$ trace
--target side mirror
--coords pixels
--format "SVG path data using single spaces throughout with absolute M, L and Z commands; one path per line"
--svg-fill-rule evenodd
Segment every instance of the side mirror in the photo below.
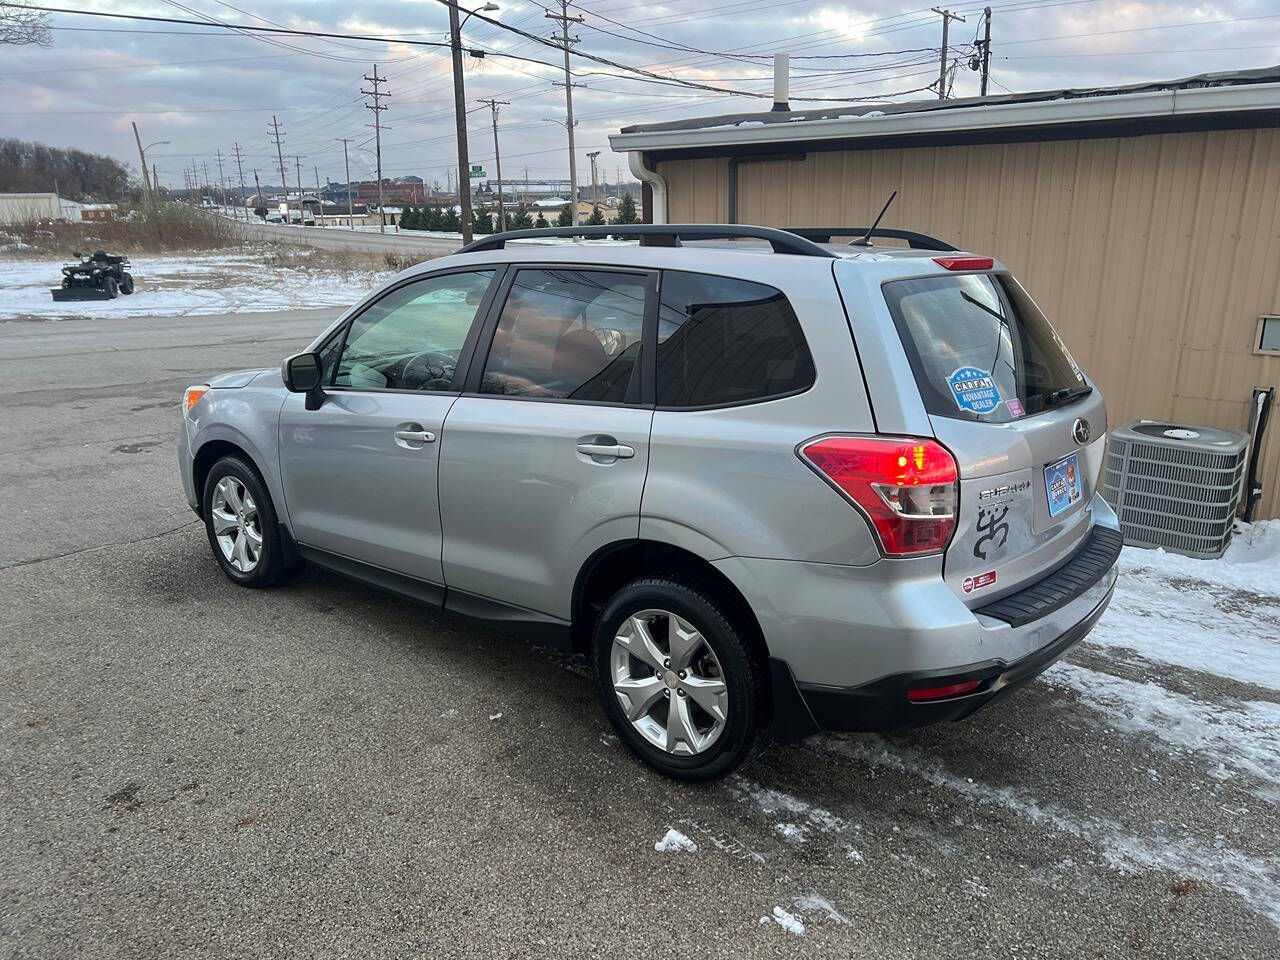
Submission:
M 325 396 L 321 383 L 322 377 L 321 357 L 316 353 L 302 353 L 283 360 L 281 372 L 284 383 L 288 391 L 306 394 L 306 409 L 311 410 L 318 409 L 324 400 Z

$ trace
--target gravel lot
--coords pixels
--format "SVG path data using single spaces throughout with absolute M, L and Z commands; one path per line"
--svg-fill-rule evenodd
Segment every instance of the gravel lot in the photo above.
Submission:
M 582 668 L 501 635 L 313 570 L 274 592 L 238 590 L 221 576 L 182 494 L 172 453 L 182 387 L 220 370 L 278 363 L 335 315 L 334 310 L 171 319 L 155 317 L 0 323 L 0 957 L 10 957 L 640 957 L 1275 957 L 1280 954 L 1280 669 L 1280 593 L 1218 582 L 1219 564 L 1176 575 L 1127 552 L 1121 591 L 1093 641 L 1030 687 L 966 722 L 890 737 L 819 738 L 773 752 L 729 781 L 701 788 L 674 784 L 637 765 L 611 735 Z

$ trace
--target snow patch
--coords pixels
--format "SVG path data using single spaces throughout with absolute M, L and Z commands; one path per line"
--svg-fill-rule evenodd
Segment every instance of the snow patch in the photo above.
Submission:
M 1039 801 L 1024 789 L 973 782 L 948 770 L 942 762 L 913 750 L 892 746 L 877 738 L 856 739 L 825 737 L 815 741 L 821 748 L 862 763 L 915 776 L 936 787 L 948 789 L 976 803 L 996 806 L 1015 814 L 1036 825 L 1075 837 L 1094 847 L 1111 868 L 1128 874 L 1154 869 L 1191 877 L 1238 894 L 1256 912 L 1280 928 L 1280 863 L 1254 858 L 1225 844 L 1220 838 L 1212 848 L 1185 836 L 1138 836 L 1121 824 L 1100 816 L 1080 815 L 1053 804 Z
M 489 715 L 489 721 L 496 721 L 502 718 L 503 713 L 500 711 Z
M 662 853 L 685 852 L 694 853 L 698 851 L 697 844 L 684 834 L 671 827 L 660 840 L 654 844 L 654 851 Z
M 803 936 L 805 932 L 805 926 L 801 919 L 779 906 L 774 906 L 771 916 L 763 916 L 760 920 L 760 924 L 768 924 L 771 920 L 787 932 L 797 936 Z
M 797 910 L 803 917 L 804 913 L 817 911 L 822 913 L 829 919 L 838 924 L 849 925 L 850 921 L 826 898 L 816 893 L 809 893 L 794 899 L 794 903 Z
M 1106 716 L 1108 725 L 1122 731 L 1156 737 L 1164 743 L 1202 755 L 1204 759 L 1260 781 L 1269 786 L 1262 798 L 1280 803 L 1280 702 L 1227 700 L 1209 703 L 1169 691 L 1154 683 L 1132 681 L 1069 663 L 1058 663 L 1045 676 L 1046 681 L 1077 692 L 1080 702 Z M 1158 772 L 1150 768 L 1147 775 L 1158 780 Z

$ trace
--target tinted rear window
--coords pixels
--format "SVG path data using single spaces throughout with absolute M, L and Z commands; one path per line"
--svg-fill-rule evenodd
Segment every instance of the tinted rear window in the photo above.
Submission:
M 692 407 L 748 403 L 797 392 L 810 387 L 815 379 L 813 361 L 795 313 L 784 294 L 773 287 L 748 281 L 668 270 L 662 275 L 657 345 L 657 401 L 659 406 Z
M 1003 276 L 989 274 L 968 274 L 895 281 L 883 285 L 885 297 L 906 351 L 927 410 L 934 415 L 1002 423 L 1042 411 L 1051 392 L 1080 386 L 1083 380 L 1071 356 L 1050 324 L 1020 287 Z

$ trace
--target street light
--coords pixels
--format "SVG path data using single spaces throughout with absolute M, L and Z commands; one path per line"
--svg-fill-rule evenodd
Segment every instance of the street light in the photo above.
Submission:
M 455 0 L 440 0 L 449 7 L 451 48 L 454 85 L 455 111 L 459 180 L 459 199 L 462 236 L 465 245 L 472 241 L 474 220 L 471 207 L 469 162 L 467 142 L 465 97 L 462 56 L 461 27 L 477 12 L 493 12 L 500 9 L 496 3 L 486 3 L 483 7 L 468 11 L 465 18 L 459 19 L 461 9 Z

